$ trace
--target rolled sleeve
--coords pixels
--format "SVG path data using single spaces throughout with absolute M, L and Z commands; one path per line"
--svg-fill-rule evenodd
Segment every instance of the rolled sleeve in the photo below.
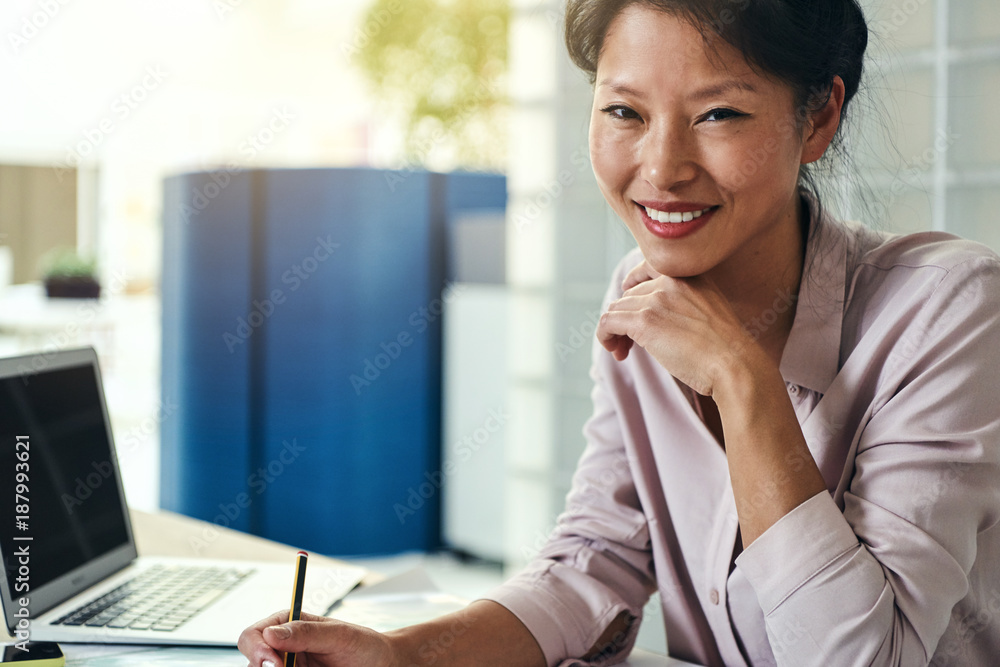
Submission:
M 630 605 L 609 586 L 584 569 L 545 561 L 529 568 L 510 581 L 490 593 L 485 597 L 506 607 L 527 627 L 541 647 L 548 666 L 591 665 L 595 666 L 615 664 L 631 651 L 638 629 L 641 610 Z M 622 611 L 627 611 L 636 618 L 625 638 L 619 641 L 623 649 L 591 661 L 578 659 L 591 649 L 605 630 Z M 627 586 L 635 586 L 626 581 Z
M 744 550 L 736 560 L 736 564 L 756 591 L 761 608 L 767 616 L 792 594 L 838 560 L 848 557 L 849 553 L 860 548 L 858 538 L 827 491 L 823 491 L 809 499 L 783 517 Z M 794 560 L 787 559 L 790 553 L 796 554 Z

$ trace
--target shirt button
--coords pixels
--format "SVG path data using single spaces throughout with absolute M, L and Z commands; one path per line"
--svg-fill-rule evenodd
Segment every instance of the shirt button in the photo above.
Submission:
M 713 605 L 719 605 L 719 595 L 718 590 L 712 589 L 709 596 L 710 600 Z
M 788 390 L 789 392 L 793 397 L 798 395 L 799 393 L 799 388 L 797 385 L 793 384 L 788 384 Z

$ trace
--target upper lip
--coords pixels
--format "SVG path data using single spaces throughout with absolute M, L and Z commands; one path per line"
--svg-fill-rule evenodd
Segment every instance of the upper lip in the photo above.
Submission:
M 675 201 L 673 202 L 650 200 L 644 200 L 635 202 L 644 207 L 667 213 L 682 213 L 695 212 L 711 208 L 715 205 L 707 204 Z

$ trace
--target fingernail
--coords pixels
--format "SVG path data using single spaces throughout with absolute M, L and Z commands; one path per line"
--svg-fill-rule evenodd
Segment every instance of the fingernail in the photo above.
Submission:
M 290 629 L 288 627 L 281 625 L 277 626 L 274 626 L 269 629 L 274 635 L 281 639 L 286 639 L 290 637 L 291 633 Z
M 271 661 L 263 661 L 261 667 L 275 667 L 275 664 Z

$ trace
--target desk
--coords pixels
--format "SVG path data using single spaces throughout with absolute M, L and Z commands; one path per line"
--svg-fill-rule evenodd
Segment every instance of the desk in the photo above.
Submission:
M 169 512 L 148 513 L 132 510 L 133 528 L 139 550 L 143 555 L 161 555 L 193 557 L 289 561 L 298 549 Z M 182 665 L 186 667 L 219 666 L 246 667 L 246 660 L 236 649 L 214 648 L 123 646 L 94 647 L 70 644 L 62 644 L 68 667 L 160 667 L 164 665 Z M 689 663 L 637 650 L 623 666 L 628 667 L 693 667 Z M 337 560 L 310 554 L 310 562 L 336 564 Z M 362 583 L 368 585 L 380 582 L 384 578 L 373 573 L 368 575 Z

